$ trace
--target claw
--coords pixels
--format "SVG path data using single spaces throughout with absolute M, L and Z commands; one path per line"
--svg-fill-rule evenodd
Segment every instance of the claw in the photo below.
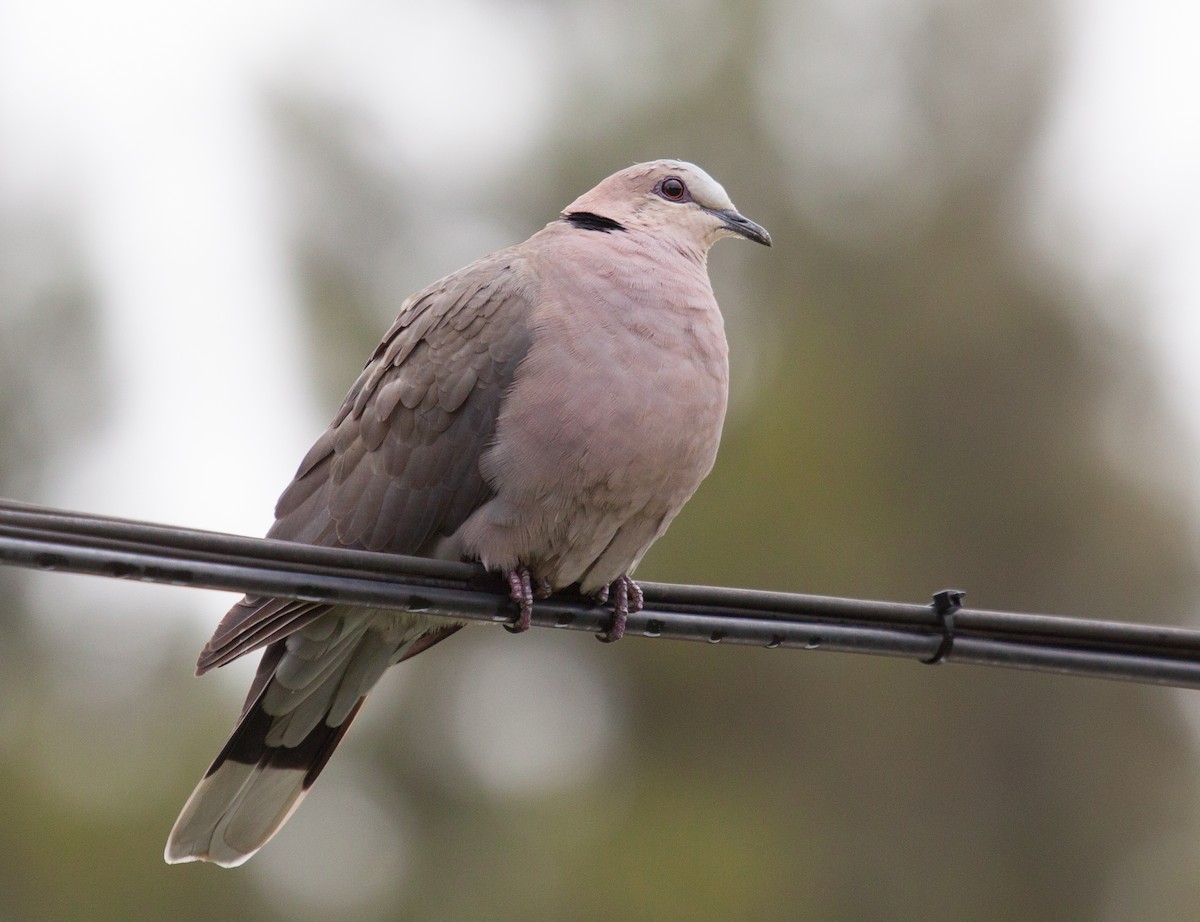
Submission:
M 625 631 L 628 617 L 642 610 L 644 603 L 644 595 L 639 586 L 628 575 L 622 575 L 609 586 L 603 587 L 595 596 L 601 604 L 607 601 L 612 593 L 614 614 L 612 621 L 605 631 L 597 636 L 602 642 L 610 643 L 621 639 Z
M 519 608 L 519 614 L 517 620 L 513 623 L 504 624 L 505 629 L 511 633 L 521 633 L 530 630 L 534 595 L 529 568 L 521 566 L 506 572 L 510 593 L 510 597 Z M 541 583 L 539 579 L 539 590 Z

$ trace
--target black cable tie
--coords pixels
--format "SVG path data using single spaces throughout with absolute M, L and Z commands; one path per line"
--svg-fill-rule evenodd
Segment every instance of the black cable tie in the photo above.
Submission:
M 933 596 L 932 608 L 942 628 L 942 636 L 939 646 L 930 658 L 921 660 L 923 664 L 936 665 L 945 661 L 951 654 L 954 642 L 954 615 L 960 608 L 965 592 L 961 590 L 947 589 L 936 592 Z

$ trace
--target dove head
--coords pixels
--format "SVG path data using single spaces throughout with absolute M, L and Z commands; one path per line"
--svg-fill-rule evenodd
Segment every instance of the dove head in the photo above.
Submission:
M 715 241 L 726 236 L 741 236 L 770 247 L 771 237 L 764 228 L 740 214 L 721 185 L 699 167 L 683 161 L 659 160 L 632 166 L 609 177 L 568 206 L 562 214 L 567 221 L 590 229 L 612 232 L 636 229 L 661 237 L 666 237 L 682 247 L 704 254 Z

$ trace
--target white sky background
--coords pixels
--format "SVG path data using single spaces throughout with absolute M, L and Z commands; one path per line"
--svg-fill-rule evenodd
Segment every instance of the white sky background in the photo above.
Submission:
M 271 503 L 328 413 L 314 407 L 303 367 L 297 308 L 261 99 L 272 84 L 351 101 L 366 108 L 399 163 L 429 175 L 486 178 L 485 166 L 503 169 L 520 156 L 548 108 L 545 55 L 510 50 L 545 46 L 545 37 L 519 5 L 450 0 L 453 7 L 314 0 L 166 5 L 140 0 L 5 0 L 0 8 L 0 208 L 48 208 L 77 222 L 88 269 L 100 298 L 104 360 L 116 386 L 105 425 L 39 498 L 73 507 L 254 534 L 269 524 Z M 1133 285 L 1149 338 L 1161 354 L 1168 394 L 1194 434 L 1200 433 L 1200 96 L 1199 10 L 1170 0 L 1075 0 L 1067 5 L 1066 56 L 1030 198 L 1039 240 L 1102 292 L 1112 284 Z M 444 65 L 471 58 L 496 78 L 487 82 Z M 469 153 L 478 137 L 488 138 L 488 164 Z M 489 67 L 499 48 L 507 49 L 503 66 Z
M 335 408 L 314 403 L 286 223 L 266 104 L 275 86 L 350 103 L 363 110 L 392 161 L 433 181 L 462 166 L 454 185 L 482 182 L 507 166 L 537 135 L 550 82 L 533 50 L 543 37 L 515 6 L 452 0 L 437 5 L 315 0 L 159 4 L 149 0 L 0 0 L 0 210 L 52 212 L 75 230 L 98 302 L 106 406 L 98 425 L 67 453 L 33 500 L 76 509 L 244 534 L 262 534 L 271 522 L 274 501 Z M 57 576 L 34 581 L 47 610 L 144 611 L 147 631 L 163 630 L 161 608 L 193 603 L 210 626 L 230 603 L 225 595 Z M 453 60 L 474 60 L 492 79 L 480 82 L 478 72 L 444 66 Z M 487 139 L 487 159 L 474 156 L 480 136 Z M 77 631 L 65 614 L 63 630 Z
M 1068 0 L 1066 22 L 1067 55 L 1052 102 L 1050 121 L 1033 187 L 1032 204 L 1040 240 L 1053 255 L 1083 275 L 1101 308 L 1128 310 L 1130 293 L 1136 301 L 1134 327 L 1144 326 L 1147 338 L 1162 361 L 1161 372 L 1170 405 L 1195 439 L 1200 439 L 1200 54 L 1200 6 L 1168 0 Z M 1199 470 L 1192 486 L 1200 485 Z
M 368 0 L 173 4 L 121 0 L 96 5 L 82 0 L 11 0 L 0 4 L 0 207 L 51 207 L 77 221 L 87 265 L 100 299 L 104 361 L 116 381 L 108 424 L 51 486 L 51 500 L 82 509 L 255 534 L 269 526 L 274 498 L 332 410 L 315 411 L 303 367 L 297 303 L 263 97 L 276 85 L 363 105 L 405 168 L 441 175 L 468 162 L 476 179 L 506 165 L 531 136 L 545 81 L 532 63 L 495 69 L 504 76 L 481 88 L 475 72 L 456 80 L 447 60 L 475 59 L 485 69 L 500 48 L 519 49 L 538 38 L 531 25 L 461 0 L 429 10 Z M 480 136 L 488 138 L 488 161 L 483 167 L 469 159 Z
M 306 383 L 278 355 L 298 348 L 291 289 L 275 213 L 262 124 L 245 89 L 262 67 L 272 20 L 264 4 L 186 10 L 139 3 L 35 2 L 0 6 L 0 129 L 5 151 L 0 193 L 18 208 L 37 208 L 48 198 L 56 211 L 77 221 L 87 271 L 99 297 L 103 363 L 114 387 L 103 428 L 50 486 L 51 499 L 81 508 L 214 527 L 249 527 L 269 520 L 256 493 L 278 489 L 269 479 L 277 446 L 300 443 Z M 220 438 L 252 428 L 265 448 L 221 477 Z M 249 393 L 273 412 L 254 412 Z

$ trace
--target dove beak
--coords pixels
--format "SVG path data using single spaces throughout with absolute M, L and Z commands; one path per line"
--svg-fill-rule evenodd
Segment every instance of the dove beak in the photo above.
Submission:
M 713 214 L 719 218 L 727 229 L 733 233 L 764 245 L 771 246 L 772 241 L 770 235 L 766 229 L 742 215 L 734 209 L 726 209 L 724 210 L 713 210 Z

